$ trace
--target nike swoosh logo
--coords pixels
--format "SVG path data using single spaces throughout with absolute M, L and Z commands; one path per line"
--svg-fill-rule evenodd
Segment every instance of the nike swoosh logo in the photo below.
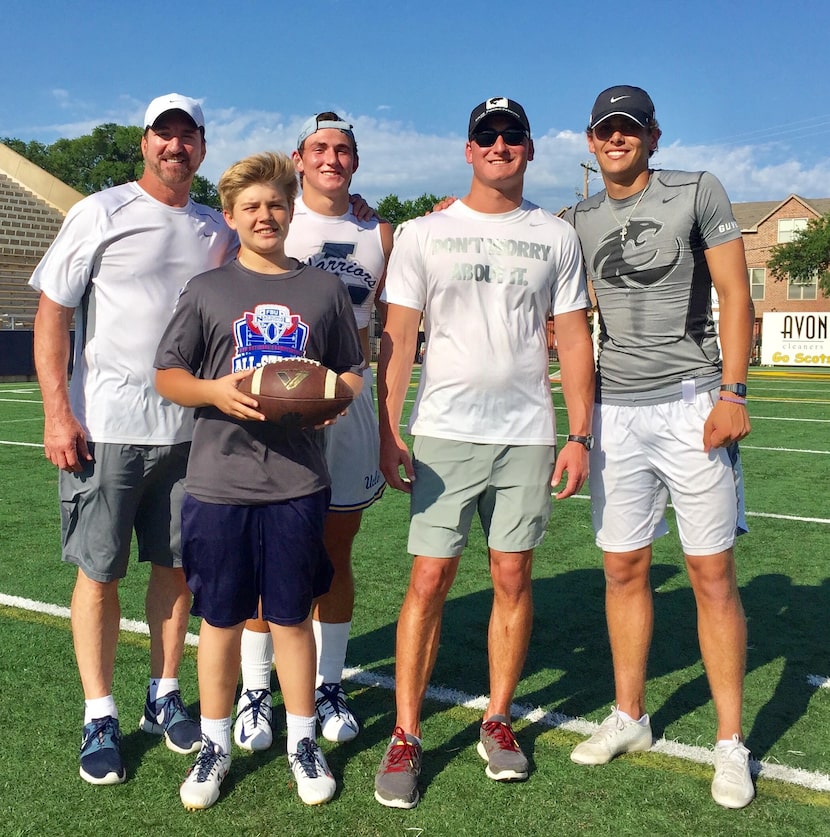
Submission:
M 677 197 L 677 195 L 673 195 L 673 196 L 666 198 L 662 198 L 662 203 L 665 204 L 673 200 Z
M 630 98 L 630 96 L 626 95 L 623 96 L 613 97 L 610 98 L 610 103 L 614 104 L 615 103 L 621 100 L 626 98 Z

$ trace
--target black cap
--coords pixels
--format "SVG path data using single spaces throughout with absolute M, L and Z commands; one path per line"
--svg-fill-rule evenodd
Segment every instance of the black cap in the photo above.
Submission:
M 519 123 L 524 130 L 530 135 L 530 127 L 528 118 L 522 106 L 513 100 L 502 97 L 493 97 L 475 107 L 470 116 L 468 132 L 468 139 L 472 139 L 475 130 L 480 122 L 488 116 L 499 114 L 510 116 Z
M 597 98 L 591 113 L 588 127 L 588 131 L 606 119 L 613 116 L 625 116 L 645 128 L 654 123 L 654 104 L 646 91 L 638 87 L 625 85 L 618 85 L 604 90 Z

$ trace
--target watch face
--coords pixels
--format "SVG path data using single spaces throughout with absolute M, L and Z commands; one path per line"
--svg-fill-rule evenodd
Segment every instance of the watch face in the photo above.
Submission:
M 573 434 L 569 435 L 567 440 L 570 441 L 576 442 L 582 445 L 589 451 L 594 447 L 594 439 L 593 435 L 582 436 Z

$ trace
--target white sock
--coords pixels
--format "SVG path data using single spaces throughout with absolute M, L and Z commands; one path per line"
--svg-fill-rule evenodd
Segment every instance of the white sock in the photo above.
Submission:
M 634 722 L 639 724 L 642 726 L 646 726 L 649 720 L 648 714 L 644 714 L 641 718 L 635 719 L 627 713 L 617 708 L 617 713 L 624 721 L 629 722 Z
M 85 700 L 84 725 L 89 724 L 92 720 L 104 718 L 110 716 L 116 719 L 118 718 L 118 713 L 112 693 L 111 694 L 100 698 Z
M 290 755 L 296 753 L 300 741 L 306 738 L 310 738 L 313 742 L 316 738 L 316 716 L 309 717 L 294 715 L 290 713 L 286 712 L 286 723 L 287 751 Z
M 218 746 L 223 753 L 230 753 L 231 743 L 231 718 L 211 719 L 201 716 L 201 729 L 202 733 Z
M 345 662 L 351 626 L 351 621 L 339 623 L 322 622 L 312 619 L 312 624 L 317 654 L 317 673 L 316 686 L 325 683 L 340 683 L 342 679 L 342 672 Z
M 271 671 L 273 659 L 273 644 L 270 632 L 264 633 L 243 629 L 241 644 L 241 656 L 242 688 L 246 691 L 263 689 L 270 691 L 271 685 Z
M 158 698 L 163 697 L 175 691 L 179 691 L 179 683 L 178 678 L 151 678 L 149 682 L 149 700 L 154 703 Z

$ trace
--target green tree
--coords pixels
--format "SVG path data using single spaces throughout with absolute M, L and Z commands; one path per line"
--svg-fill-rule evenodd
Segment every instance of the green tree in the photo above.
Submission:
M 36 141 L 25 142 L 16 138 L 1 138 L 2 142 L 26 158 L 85 195 L 140 178 L 144 168 L 140 145 L 143 132 L 139 126 L 121 126 L 114 123 L 106 123 L 93 129 L 92 133 L 71 139 L 62 138 L 47 146 Z M 191 191 L 195 201 L 219 208 L 219 198 L 214 185 L 204 177 L 196 174 Z
M 817 219 L 811 219 L 805 229 L 797 231 L 792 241 L 773 247 L 772 255 L 766 264 L 777 281 L 811 282 L 814 276 L 818 275 L 818 286 L 825 295 L 830 295 L 830 213 Z
M 389 221 L 395 227 L 407 220 L 424 215 L 432 210 L 441 199 L 432 194 L 425 193 L 417 198 L 401 201 L 396 194 L 391 194 L 385 197 L 378 203 L 377 210 L 379 216 Z
M 196 202 L 210 206 L 217 209 L 221 209 L 221 204 L 218 192 L 215 186 L 212 182 L 200 175 L 196 173 L 191 186 L 191 196 Z

